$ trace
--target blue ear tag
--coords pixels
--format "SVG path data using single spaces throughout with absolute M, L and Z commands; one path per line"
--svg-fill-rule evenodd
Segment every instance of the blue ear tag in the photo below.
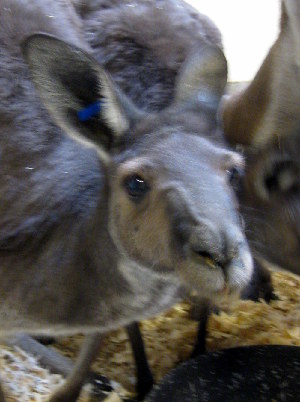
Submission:
M 77 116 L 79 120 L 79 121 L 84 122 L 88 120 L 92 117 L 95 116 L 100 113 L 101 107 L 101 102 L 99 101 L 89 105 L 85 108 L 77 112 Z

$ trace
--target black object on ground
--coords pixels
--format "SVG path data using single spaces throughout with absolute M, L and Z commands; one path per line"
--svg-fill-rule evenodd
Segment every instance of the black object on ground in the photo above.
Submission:
M 234 348 L 199 356 L 182 364 L 168 374 L 161 383 L 156 386 L 146 399 L 146 402 L 250 402 L 258 401 L 263 402 L 290 402 L 300 401 L 300 347 L 267 345 L 268 346 L 250 346 Z

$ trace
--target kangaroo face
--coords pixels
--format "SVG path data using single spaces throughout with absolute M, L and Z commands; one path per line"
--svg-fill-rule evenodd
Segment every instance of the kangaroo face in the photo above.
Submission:
M 300 44 L 299 40 L 300 14 L 300 3 L 296 0 L 282 0 L 281 5 L 281 17 L 278 37 L 270 49 L 264 61 L 252 81 L 241 90 L 224 99 L 223 110 L 223 119 L 225 135 L 230 143 L 244 145 L 246 156 L 246 172 L 241 182 L 240 199 L 246 223 L 247 235 L 254 253 L 271 262 L 299 274 L 300 270 L 300 166 L 299 158 L 300 144 L 300 126 L 299 109 L 300 95 L 299 64 Z
M 122 254 L 161 275 L 178 275 L 187 286 L 200 294 L 217 296 L 218 293 L 240 291 L 249 280 L 252 272 L 252 259 L 242 229 L 236 201 L 231 182 L 232 171 L 241 166 L 243 162 L 240 156 L 221 147 L 196 133 L 185 132 L 183 127 L 170 126 L 157 128 L 155 122 L 158 117 L 152 116 L 137 125 L 135 146 L 116 158 L 116 165 L 111 175 L 110 214 L 110 231 L 115 242 Z M 172 120 L 168 114 L 168 125 Z
M 207 47 L 184 65 L 176 86 L 174 99 L 169 107 L 153 115 L 139 109 L 123 94 L 97 62 L 80 50 L 53 38 L 41 34 L 31 37 L 25 46 L 25 53 L 33 74 L 33 79 L 45 104 L 56 121 L 71 135 L 95 145 L 105 166 L 108 196 L 109 232 L 120 254 L 144 269 L 152 270 L 153 275 L 167 275 L 175 280 L 180 279 L 187 286 L 202 295 L 213 297 L 228 291 L 232 293 L 241 290 L 250 279 L 252 271 L 252 259 L 243 233 L 230 179 L 231 171 L 243 163 L 237 154 L 227 150 L 222 143 L 222 136 L 217 121 L 218 105 L 226 83 L 227 67 L 223 53 L 217 47 Z M 78 111 L 90 112 L 95 106 L 96 116 L 86 122 L 78 118 Z M 82 80 L 87 80 L 87 86 L 83 85 Z
M 276 264 L 296 273 L 300 272 L 299 264 L 300 260 L 300 190 L 299 131 L 282 138 L 279 149 L 276 142 L 265 149 L 249 152 L 248 164 L 245 176 L 242 184 L 240 198 L 245 219 L 248 228 L 248 238 L 256 253 Z

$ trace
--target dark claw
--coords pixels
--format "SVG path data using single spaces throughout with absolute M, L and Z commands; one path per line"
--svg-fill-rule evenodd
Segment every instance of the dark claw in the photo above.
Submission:
M 274 292 L 274 288 L 272 282 L 271 274 L 269 270 L 262 265 L 256 258 L 255 260 L 254 271 L 252 279 L 249 285 L 243 292 L 241 296 L 243 300 L 244 299 L 250 300 L 258 302 L 260 298 L 264 300 L 268 303 L 273 300 L 278 300 L 278 296 Z
M 94 373 L 90 373 L 88 381 L 92 384 L 93 388 L 93 392 L 96 396 L 99 392 L 100 393 L 100 397 L 103 392 L 111 392 L 113 391 L 113 387 L 111 385 L 110 381 L 107 377 Z

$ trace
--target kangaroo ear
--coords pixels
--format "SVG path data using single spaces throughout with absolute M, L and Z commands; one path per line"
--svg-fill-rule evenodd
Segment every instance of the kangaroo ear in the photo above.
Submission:
M 94 59 L 82 50 L 55 38 L 44 34 L 35 34 L 27 39 L 23 45 L 23 52 L 30 69 L 33 81 L 44 104 L 58 125 L 68 134 L 82 141 L 87 141 L 99 145 L 106 153 L 114 142 L 123 136 L 135 119 L 139 118 L 141 113 L 130 101 L 113 83 L 109 76 Z
M 184 64 L 178 77 L 175 92 L 175 102 L 178 103 L 187 103 L 186 102 L 194 104 L 200 103 L 207 106 L 208 108 L 217 110 L 219 105 L 220 99 L 224 92 L 227 81 L 227 61 L 222 51 L 218 46 L 207 45 L 201 49 L 200 49 L 187 59 L 186 63 Z

